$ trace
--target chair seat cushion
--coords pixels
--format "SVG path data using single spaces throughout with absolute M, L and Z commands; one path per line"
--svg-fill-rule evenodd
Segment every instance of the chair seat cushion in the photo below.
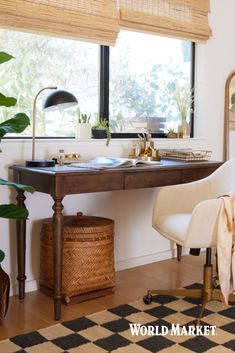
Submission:
M 157 224 L 152 226 L 164 236 L 182 246 L 185 240 L 189 223 L 191 218 L 191 214 L 189 213 L 177 213 L 179 214 L 175 214 L 158 217 Z

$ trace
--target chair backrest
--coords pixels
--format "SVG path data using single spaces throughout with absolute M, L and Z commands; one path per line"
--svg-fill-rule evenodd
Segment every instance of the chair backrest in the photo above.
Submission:
M 235 190 L 235 158 L 224 163 L 214 172 L 209 176 L 203 179 L 194 182 L 163 187 L 158 190 L 155 200 L 153 211 L 153 223 L 157 226 L 162 216 L 179 213 L 191 213 L 196 205 L 203 201 L 217 198 Z
M 232 158 L 219 167 L 217 170 L 208 177 L 210 185 L 211 185 L 211 190 L 213 198 L 219 197 L 232 192 L 235 192 L 235 158 Z

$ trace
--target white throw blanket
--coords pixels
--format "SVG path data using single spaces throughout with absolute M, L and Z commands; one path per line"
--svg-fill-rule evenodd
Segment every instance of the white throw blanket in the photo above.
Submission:
M 222 300 L 227 306 L 229 294 L 235 290 L 235 193 L 227 196 L 221 196 L 221 205 L 218 219 L 217 238 L 218 271 L 220 286 L 222 294 Z

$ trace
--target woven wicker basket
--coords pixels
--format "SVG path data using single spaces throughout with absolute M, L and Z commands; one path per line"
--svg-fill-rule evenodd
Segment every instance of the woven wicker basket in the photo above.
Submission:
M 64 234 L 63 257 L 63 265 L 62 288 L 63 297 L 66 303 L 70 303 L 72 299 L 77 302 L 106 294 L 105 289 L 113 289 L 115 282 L 114 259 L 114 222 L 109 219 L 98 217 L 84 216 L 78 213 L 78 216 L 64 216 Z M 53 285 L 52 254 L 52 219 L 45 219 L 42 224 L 41 237 L 40 270 L 40 289 L 48 294 L 52 294 Z

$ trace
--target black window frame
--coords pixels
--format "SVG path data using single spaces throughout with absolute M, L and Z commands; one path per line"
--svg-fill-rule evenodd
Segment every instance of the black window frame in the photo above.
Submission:
M 110 46 L 100 46 L 100 66 L 99 64 L 100 69 L 99 76 L 100 74 L 99 85 L 99 95 L 100 93 L 99 102 L 99 116 L 101 120 L 105 120 L 109 121 L 109 96 L 110 62 Z M 192 91 L 194 91 L 195 79 L 195 43 L 191 41 L 191 62 L 190 83 Z M 138 133 L 111 133 L 112 138 L 138 138 Z M 192 104 L 190 116 L 190 137 L 194 137 L 194 101 Z M 163 133 L 152 133 L 152 138 L 165 138 L 167 134 Z

